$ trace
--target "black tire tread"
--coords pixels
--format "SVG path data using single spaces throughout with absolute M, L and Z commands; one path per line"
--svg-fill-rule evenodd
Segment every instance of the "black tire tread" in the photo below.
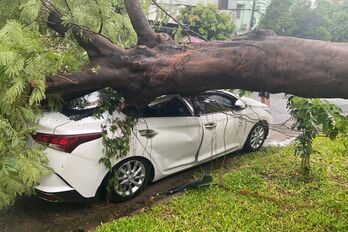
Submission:
M 254 125 L 250 131 L 246 141 L 244 145 L 242 150 L 247 152 L 251 152 L 259 150 L 263 145 L 263 144 L 267 137 L 269 128 L 268 123 L 263 121 L 260 121 Z M 251 135 L 254 129 L 258 126 L 260 126 L 260 125 L 264 127 L 265 131 L 265 135 L 263 140 L 260 146 L 256 149 L 252 148 L 250 142 Z

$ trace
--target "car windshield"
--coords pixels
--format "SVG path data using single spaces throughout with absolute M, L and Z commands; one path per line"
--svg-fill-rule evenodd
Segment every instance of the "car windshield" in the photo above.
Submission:
M 158 98 L 147 106 L 144 110 L 143 116 L 146 117 L 177 117 L 192 116 L 191 112 L 188 108 L 188 106 L 180 96 L 174 95 L 165 95 Z

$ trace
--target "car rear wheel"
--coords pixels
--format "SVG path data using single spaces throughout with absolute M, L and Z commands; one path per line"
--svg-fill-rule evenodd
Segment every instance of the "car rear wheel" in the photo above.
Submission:
M 116 165 L 113 169 L 113 174 L 109 174 L 104 184 L 106 191 L 105 190 L 107 200 L 112 203 L 129 200 L 140 194 L 145 188 L 148 184 L 151 170 L 149 163 L 145 160 L 137 157 L 132 157 L 122 161 Z
M 267 136 L 269 128 L 268 127 L 267 123 L 263 122 L 258 122 L 258 123 L 254 125 L 254 126 L 251 130 L 246 141 L 244 145 L 243 150 L 248 151 L 255 151 L 259 150 L 262 146 Z

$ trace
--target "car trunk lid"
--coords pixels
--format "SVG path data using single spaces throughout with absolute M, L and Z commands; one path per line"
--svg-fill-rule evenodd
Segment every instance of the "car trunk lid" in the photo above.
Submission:
M 58 112 L 45 112 L 42 118 L 39 120 L 38 129 L 37 131 L 43 133 L 50 134 L 54 134 L 55 131 L 57 127 L 64 125 L 71 122 L 71 120 L 66 116 Z

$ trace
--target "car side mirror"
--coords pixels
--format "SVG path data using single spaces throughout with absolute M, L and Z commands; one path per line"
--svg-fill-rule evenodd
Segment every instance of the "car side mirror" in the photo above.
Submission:
M 241 109 L 245 109 L 246 108 L 246 104 L 242 101 L 239 99 L 235 102 L 235 106 Z

